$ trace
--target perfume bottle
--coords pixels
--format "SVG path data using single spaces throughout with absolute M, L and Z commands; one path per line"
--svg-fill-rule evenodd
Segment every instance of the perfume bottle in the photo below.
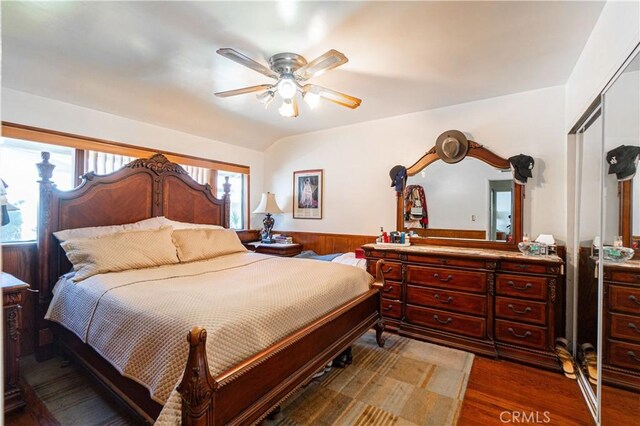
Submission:
M 524 233 L 522 240 L 522 242 L 526 243 L 530 242 L 530 239 L 528 233 Z
M 622 236 L 617 236 L 613 244 L 613 247 L 618 248 L 622 248 L 623 246 Z

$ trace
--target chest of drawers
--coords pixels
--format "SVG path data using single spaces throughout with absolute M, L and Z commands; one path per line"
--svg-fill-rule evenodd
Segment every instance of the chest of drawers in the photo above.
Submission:
M 403 335 L 478 353 L 483 355 L 505 358 L 551 369 L 559 369 L 553 349 L 555 338 L 564 332 L 563 261 L 557 256 L 525 257 L 517 253 L 492 250 L 443 248 L 431 246 L 416 246 L 381 249 L 374 245 L 364 245 L 368 270 L 375 275 L 376 263 L 381 259 L 384 264 L 381 270 L 386 283 L 382 290 L 381 309 L 387 329 Z
M 632 261 L 621 265 L 609 264 L 604 266 L 603 276 L 605 305 L 604 313 L 603 360 L 603 369 L 602 374 L 604 383 L 640 392 L 640 261 Z

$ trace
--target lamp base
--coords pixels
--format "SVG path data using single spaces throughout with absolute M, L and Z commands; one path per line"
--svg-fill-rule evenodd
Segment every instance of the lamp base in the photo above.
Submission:
M 262 243 L 270 244 L 276 242 L 272 237 L 272 231 L 275 221 L 270 213 L 267 213 L 263 220 L 263 224 L 264 228 L 262 233 L 261 238 Z

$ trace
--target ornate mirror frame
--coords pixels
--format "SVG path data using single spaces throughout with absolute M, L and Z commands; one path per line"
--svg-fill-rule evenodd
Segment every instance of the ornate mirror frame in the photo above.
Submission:
M 506 242 L 466 239 L 456 239 L 429 237 L 412 238 L 411 243 L 419 245 L 436 245 L 458 247 L 467 247 L 503 250 L 517 250 L 517 244 L 522 240 L 523 232 L 523 219 L 524 187 L 514 181 L 512 225 L 513 233 L 513 242 Z M 499 156 L 476 142 L 469 140 L 469 148 L 465 157 L 472 157 L 499 169 L 510 169 L 509 160 Z M 430 164 L 441 159 L 436 152 L 436 147 L 434 146 L 414 164 L 407 169 L 407 177 L 415 175 Z M 396 229 L 404 232 L 404 205 L 403 194 L 397 193 L 397 200 L 396 214 L 397 218 Z

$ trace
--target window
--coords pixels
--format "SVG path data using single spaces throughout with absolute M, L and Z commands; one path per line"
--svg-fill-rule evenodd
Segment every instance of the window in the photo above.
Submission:
M 9 223 L 0 228 L 1 242 L 16 242 L 37 240 L 37 213 L 39 193 L 38 174 L 35 164 L 41 161 L 41 151 L 47 151 L 51 153 L 51 162 L 56 165 L 53 174 L 53 179 L 59 189 L 66 190 L 74 188 L 74 148 L 8 138 L 2 137 L 0 147 L 0 177 L 7 186 L 6 191 L 7 201 L 18 209 L 8 212 Z
M 225 177 L 229 177 L 230 189 L 230 228 L 239 229 L 243 229 L 245 224 L 246 209 L 245 202 L 246 198 L 245 183 L 245 175 L 241 173 L 218 171 L 217 174 L 217 196 L 221 198 L 224 194 L 224 189 Z
M 41 161 L 40 155 L 43 150 L 51 153 L 50 161 L 56 166 L 52 179 L 59 189 L 68 191 L 80 183 L 80 176 L 90 171 L 100 174 L 108 174 L 114 172 L 135 159 L 149 157 L 156 152 L 143 148 L 79 136 L 39 129 L 3 122 L 0 144 L 0 176 L 8 186 L 6 196 L 9 203 L 17 208 L 8 213 L 9 223 L 0 229 L 0 242 L 34 241 L 37 237 L 37 208 L 39 195 L 38 176 L 35 164 Z M 231 188 L 230 200 L 231 204 L 230 228 L 241 229 L 248 224 L 248 186 L 249 167 L 177 154 L 164 153 L 170 161 L 180 164 L 194 180 L 201 184 L 210 184 L 215 196 L 222 197 L 225 177 L 229 177 Z

